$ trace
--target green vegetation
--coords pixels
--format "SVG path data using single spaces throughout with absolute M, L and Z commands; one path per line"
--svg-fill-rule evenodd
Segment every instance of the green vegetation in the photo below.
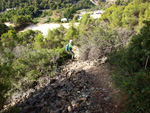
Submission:
M 1 0 L 0 3 L 0 11 L 4 11 L 7 8 L 21 7 L 30 6 L 34 6 L 39 8 L 40 9 L 51 9 L 51 10 L 63 8 L 74 6 L 75 6 L 76 9 L 89 8 L 93 5 L 91 4 L 90 0 L 62 0 L 64 1 L 60 0 L 8 0 L 10 1 L 6 0 Z
M 121 5 L 126 6 L 130 3 L 134 1 L 132 0 L 116 0 L 115 4 L 117 5 Z
M 139 34 L 135 35 L 132 35 L 136 32 L 129 30 L 125 29 L 115 28 L 111 26 L 106 26 L 106 24 L 98 20 L 93 20 L 88 16 L 90 15 L 86 14 L 81 21 L 79 26 L 77 29 L 79 32 L 77 42 L 80 47 L 81 51 L 80 55 L 81 59 L 85 60 L 90 59 L 95 60 L 103 57 L 109 55 L 109 59 L 108 61 L 113 67 L 113 73 L 112 77 L 116 86 L 122 93 L 122 99 L 124 102 L 123 106 L 126 109 L 122 110 L 126 113 L 141 112 L 146 112 L 146 113 L 150 112 L 150 95 L 149 97 L 150 87 L 149 80 L 150 80 L 149 76 L 150 72 L 149 73 L 150 65 L 149 61 L 150 51 L 149 45 L 150 41 L 150 22 L 141 23 L 144 25 Z M 120 6 L 121 10 L 123 6 Z M 112 24 L 110 21 L 110 25 Z M 115 21 L 114 19 L 111 20 Z
M 134 32 L 129 30 L 123 29 L 115 29 L 111 27 L 108 26 L 104 23 L 99 20 L 94 20 L 89 17 L 89 14 L 85 14 L 80 22 L 80 24 L 77 29 L 78 29 L 79 35 L 77 35 L 77 39 L 75 40 L 78 40 L 77 43 L 80 47 L 81 48 L 80 52 L 81 51 L 80 55 L 81 59 L 85 60 L 89 59 L 96 60 L 102 58 L 102 57 L 107 55 L 112 52 L 112 51 L 121 47 L 122 46 L 124 47 L 126 44 L 128 39 L 133 33 Z
M 57 70 L 57 66 L 62 64 L 69 56 L 64 50 L 64 45 L 67 44 L 70 39 L 75 39 L 78 32 L 74 27 L 72 23 L 68 31 L 61 25 L 59 29 L 49 30 L 48 36 L 44 37 L 41 32 L 37 31 L 28 30 L 24 32 L 20 32 L 19 34 L 15 31 L 31 23 L 36 23 L 40 21 L 40 18 L 47 18 L 42 23 L 49 22 L 60 22 L 61 17 L 66 17 L 67 19 L 71 19 L 74 17 L 74 13 L 78 10 L 84 8 L 89 8 L 93 6 L 89 0 L 65 0 L 63 1 L 59 0 L 55 1 L 49 0 L 12 0 L 0 0 L 0 11 L 4 11 L 8 8 L 17 8 L 9 10 L 5 13 L 0 14 L 0 54 L 0 100 L 1 105 L 0 106 L 0 110 L 2 110 L 7 101 L 7 96 L 9 97 L 13 92 L 27 89 L 35 82 L 41 77 L 46 76 L 54 76 Z M 15 30 L 11 30 L 3 23 L 8 21 L 15 23 Z M 49 9 L 49 11 L 40 11 L 40 9 Z M 16 110 L 12 108 L 12 112 Z
M 30 23 L 31 23 L 33 18 L 40 14 L 40 12 L 38 8 L 37 7 L 29 6 L 31 7 L 18 8 L 20 9 L 13 10 L 13 9 L 9 11 L 6 12 L 8 13 L 4 13 L 0 15 L 0 18 L 2 18 L 1 20 L 2 22 L 9 21 L 13 22 L 14 23 L 16 28 L 19 28 Z
M 149 17 L 150 11 L 150 5 L 149 1 L 145 0 L 134 0 L 129 3 L 130 4 L 126 4 L 123 0 L 121 4 L 121 0 L 117 0 L 116 4 L 107 9 L 102 15 L 102 19 L 107 25 L 108 26 L 117 29 L 121 27 L 131 30 L 137 31 L 137 35 L 133 35 L 131 38 L 130 36 L 126 39 L 128 39 L 127 43 L 124 43 L 125 45 L 118 48 L 109 54 L 109 58 L 108 62 L 113 66 L 113 72 L 112 77 L 117 88 L 120 90 L 122 98 L 124 109 L 123 111 L 126 113 L 149 113 L 150 111 L 150 98 L 149 94 L 150 90 L 150 83 L 149 85 L 150 76 L 149 78 L 150 72 L 149 70 L 150 68 L 149 58 L 150 54 L 150 45 L 149 47 L 150 39 L 150 21 L 149 23 L 150 15 Z
M 0 97 L 0 104 L 1 102 L 0 110 L 4 108 L 3 107 L 6 101 L 7 101 L 6 96 L 10 96 L 9 95 L 17 90 L 20 91 L 25 90 L 31 87 L 34 82 L 37 82 L 40 77 L 47 76 L 53 76 L 56 74 L 57 70 L 57 66 L 62 64 L 69 57 L 64 48 L 64 44 L 68 43 L 69 38 L 67 39 L 66 40 L 64 36 L 66 32 L 65 28 L 62 25 L 60 28 L 52 30 L 49 31 L 49 33 L 45 39 L 43 35 L 38 31 L 28 30 L 24 32 L 20 32 L 18 35 L 15 30 L 10 30 L 7 32 L 2 34 L 0 38 L 1 42 L 0 43 L 0 92 L 1 90 Z
M 57 67 L 63 63 L 69 56 L 64 50 L 65 45 L 67 44 L 70 39 L 73 39 L 75 44 L 80 47 L 80 56 L 82 60 L 97 60 L 105 56 L 108 56 L 108 61 L 113 68 L 113 72 L 112 77 L 116 86 L 120 91 L 122 95 L 124 101 L 123 108 L 125 113 L 132 113 L 137 112 L 141 113 L 146 112 L 146 113 L 150 112 L 150 82 L 149 84 L 150 76 L 150 64 L 149 60 L 150 56 L 150 22 L 145 20 L 150 20 L 150 4 L 148 0 L 141 0 L 125 1 L 119 0 L 102 14 L 102 18 L 95 20 L 91 18 L 89 14 L 85 14 L 80 22 L 78 27 L 76 29 L 73 23 L 70 23 L 69 29 L 65 29 L 61 24 L 60 28 L 59 28 L 48 31 L 48 35 L 44 37 L 41 32 L 37 31 L 29 30 L 17 34 L 15 30 L 10 30 L 2 23 L 5 21 L 13 21 L 18 28 L 29 23 L 33 21 L 35 22 L 39 21 L 37 17 L 41 17 L 46 18 L 43 22 L 60 22 L 60 17 L 73 18 L 73 14 L 81 7 L 77 4 L 85 0 L 78 1 L 75 5 L 69 0 L 65 1 L 60 5 L 58 5 L 59 1 L 55 2 L 55 6 L 53 1 L 51 0 L 43 2 L 39 0 L 34 0 L 29 2 L 26 7 L 15 10 L 10 10 L 5 14 L 1 14 L 0 25 L 1 30 L 0 33 L 0 89 L 0 109 L 3 109 L 8 96 L 14 91 L 27 89 L 32 86 L 34 82 L 37 82 L 37 80 L 44 76 L 54 76 L 57 71 Z M 43 7 L 48 8 L 50 7 L 51 10 L 40 13 L 39 9 L 42 9 Z M 19 6 L 24 6 L 26 2 L 25 1 Z M 50 5 L 45 5 L 48 1 Z M 30 4 L 34 6 L 27 6 Z M 36 2 L 38 4 L 33 4 Z M 61 7 L 63 9 L 58 9 Z M 4 4 L 8 4 L 7 2 Z M 16 15 L 20 14 L 20 16 Z M 8 92 L 11 90 L 12 92 Z
M 4 33 L 8 31 L 8 28 L 5 24 L 1 23 L 0 24 L 0 36 Z
M 2 23 L 7 21 L 12 22 L 15 24 L 15 29 L 19 29 L 24 27 L 24 26 L 29 24 L 32 23 L 36 23 L 40 22 L 41 23 L 56 22 L 60 22 L 61 18 L 73 19 L 71 18 L 73 18 L 76 11 L 81 9 L 93 7 L 93 4 L 89 1 L 91 0 L 65 0 L 63 1 L 59 0 L 55 1 L 49 0 L 32 0 L 34 1 L 28 0 L 19 0 L 10 1 L 12 0 L 6 1 L 8 0 L 2 0 L 0 6 L 0 11 L 2 11 L 6 9 L 7 8 L 13 8 L 15 7 L 17 9 L 12 9 L 8 11 L 5 13 L 0 14 L 0 22 L 2 22 Z M 39 9 L 49 9 L 49 11 L 42 11 Z
M 116 85 L 124 94 L 123 97 L 126 98 L 125 105 L 126 107 L 125 112 L 131 113 L 136 112 L 143 112 L 147 113 L 150 112 L 150 95 L 149 97 L 150 89 L 150 82 L 149 84 L 150 76 L 149 78 L 150 72 L 149 73 L 150 65 L 149 59 L 150 53 L 150 45 L 149 47 L 150 39 L 150 22 L 145 22 L 146 26 L 141 29 L 139 34 L 132 37 L 130 42 L 128 46 L 119 50 L 120 51 L 115 51 L 112 55 L 111 53 L 109 61 L 114 67 L 114 73 L 112 77 L 113 78 Z
M 149 78 L 150 73 L 149 68 L 150 70 L 150 64 L 149 60 L 150 54 L 150 45 L 149 47 L 150 39 L 150 22 L 145 21 L 147 22 L 141 23 L 144 25 L 140 31 L 139 34 L 135 35 L 133 31 L 121 28 L 122 29 L 115 27 L 117 28 L 112 27 L 111 22 L 110 23 L 108 27 L 105 23 L 98 21 L 100 20 L 92 20 L 88 17 L 87 13 L 83 18 L 78 29 L 79 29 L 78 44 L 80 47 L 81 51 L 80 55 L 81 59 L 85 60 L 90 59 L 95 60 L 103 57 L 108 55 L 109 57 L 108 62 L 112 65 L 113 69 L 113 72 L 112 77 L 117 88 L 120 90 L 123 103 L 125 103 L 121 105 L 124 107 L 123 112 L 128 113 L 139 112 L 143 113 L 144 112 L 149 113 L 150 111 L 150 95 L 149 97 L 150 89 L 150 82 L 149 84 L 150 76 Z M 118 7 L 122 9 L 123 5 Z M 115 21 L 112 17 L 111 20 Z M 116 5 L 112 6 L 116 8 Z M 114 9 L 111 6 L 112 10 Z M 129 24 L 131 24 L 130 21 Z
M 114 5 L 107 9 L 102 15 L 102 20 L 108 23 L 108 25 L 112 26 L 113 27 L 125 27 L 129 29 L 135 29 L 137 31 L 141 28 L 143 27 L 143 21 L 145 20 L 149 20 L 150 18 L 149 13 L 150 15 L 150 3 L 145 1 L 144 2 L 139 0 L 134 0 L 134 1 L 125 6 L 120 6 Z

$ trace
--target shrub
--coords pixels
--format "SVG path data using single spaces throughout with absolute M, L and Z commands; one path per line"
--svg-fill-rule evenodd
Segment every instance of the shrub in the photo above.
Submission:
M 150 112 L 150 95 L 149 97 L 150 90 L 150 86 L 149 82 L 150 78 L 150 71 L 149 73 L 150 65 L 149 59 L 150 53 L 150 45 L 149 47 L 150 39 L 150 22 L 143 22 L 147 25 L 141 29 L 139 34 L 133 36 L 130 42 L 126 48 L 122 49 L 111 54 L 109 62 L 115 67 L 114 69 L 114 73 L 112 77 L 113 78 L 116 85 L 121 91 L 123 91 L 127 98 L 125 105 L 125 112 L 131 113 L 136 112 L 146 112 L 146 113 Z
M 43 35 L 38 31 L 28 30 L 24 32 L 20 32 L 18 35 L 15 31 L 9 29 L 8 33 L 4 33 L 0 38 L 1 42 L 0 43 L 0 104 L 0 113 L 3 108 L 7 101 L 7 97 L 5 96 L 11 96 L 13 92 L 17 90 L 20 91 L 24 90 L 24 91 L 33 86 L 34 83 L 37 82 L 40 77 L 47 76 L 55 76 L 55 75 L 57 71 L 57 66 L 62 64 L 68 57 L 68 55 L 65 51 L 64 46 L 65 41 L 64 38 L 66 31 L 62 25 L 59 29 L 52 30 L 48 36 L 48 38 L 44 39 Z M 10 111 L 8 108 L 8 112 L 18 112 L 18 108 L 10 108 Z M 51 43 L 51 41 L 56 43 Z M 58 39 L 60 38 L 61 40 Z M 48 40 L 51 39 L 53 40 Z
M 47 36 L 45 38 L 45 47 L 48 48 L 54 49 L 55 48 L 61 48 L 65 46 L 65 44 L 69 43 L 68 42 L 68 39 L 65 38 L 66 30 L 63 26 L 62 23 L 59 28 L 51 30 L 49 28 Z M 72 37 L 67 37 L 70 38 Z M 68 32 L 67 34 L 69 34 Z
M 113 27 L 125 27 L 129 29 L 135 29 L 137 31 L 140 29 L 138 28 L 142 28 L 144 24 L 143 23 L 144 20 L 149 20 L 149 14 L 150 12 L 149 7 L 150 3 L 148 1 L 140 0 L 134 0 L 134 2 L 132 2 L 125 6 L 120 6 L 114 5 L 107 9 L 106 9 L 104 13 L 102 14 L 101 19 L 107 23 L 107 24 L 112 26 Z M 116 2 L 117 4 L 119 3 L 120 5 L 121 0 L 117 0 Z
M 115 49 L 119 48 L 126 45 L 127 42 L 129 38 L 133 33 L 133 32 L 128 30 L 122 29 L 117 29 L 106 27 L 107 26 L 103 23 L 100 23 L 96 21 L 92 20 L 90 24 L 91 25 L 85 25 L 84 28 L 78 37 L 79 38 L 78 43 L 80 46 L 80 55 L 81 59 L 85 60 L 90 59 L 95 60 L 101 58 L 104 56 L 108 55 L 109 53 Z
M 7 32 L 8 31 L 8 27 L 4 24 L 0 23 L 0 38 L 2 34 Z
M 115 4 L 118 5 L 125 5 L 125 6 L 129 4 L 127 3 L 133 2 L 133 0 L 116 0 Z
M 114 13 L 112 12 L 116 10 L 117 6 L 115 5 L 111 6 L 110 8 L 106 9 L 104 13 L 102 13 L 101 18 L 103 21 L 110 23 L 111 21 L 111 17 L 112 19 L 111 14 Z
M 113 12 L 111 15 L 111 17 L 109 21 L 110 21 L 110 25 L 114 27 L 121 27 L 122 26 L 122 22 L 121 19 L 122 21 L 122 16 L 124 8 L 124 6 L 118 6 Z

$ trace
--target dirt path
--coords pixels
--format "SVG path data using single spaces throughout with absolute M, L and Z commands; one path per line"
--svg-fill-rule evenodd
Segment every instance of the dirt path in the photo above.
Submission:
M 65 68 L 68 68 L 70 70 L 83 70 L 89 75 L 87 75 L 90 80 L 90 88 L 91 90 L 90 95 L 90 99 L 91 103 L 89 107 L 89 109 L 90 113 L 120 113 L 121 111 L 121 106 L 120 108 L 119 103 L 117 97 L 117 90 L 114 89 L 113 86 L 111 78 L 111 72 L 109 68 L 111 68 L 106 64 L 101 64 L 100 62 L 86 61 L 78 61 L 76 62 L 72 62 L 66 65 Z
M 116 97 L 117 92 L 113 87 L 110 75 L 111 75 L 111 72 L 109 66 L 101 60 L 99 61 L 82 61 L 78 60 L 80 61 L 67 61 L 64 65 L 60 67 L 60 71 L 57 76 L 52 77 L 52 78 L 48 76 L 46 77 L 41 77 L 39 82 L 35 85 L 26 91 L 20 92 L 16 92 L 16 94 L 14 94 L 10 103 L 11 106 L 14 106 L 20 109 L 20 113 L 120 113 L 121 111 L 121 107 L 119 106 L 117 96 Z
M 103 65 L 99 67 L 94 67 L 88 70 L 89 75 L 93 75 L 91 77 L 92 84 L 91 85 L 91 87 L 96 90 L 93 90 L 93 92 L 91 92 L 91 99 L 92 103 L 90 109 L 91 107 L 90 111 L 93 113 L 120 113 L 121 111 L 121 109 L 117 102 L 117 96 L 116 98 L 117 91 L 114 90 L 113 87 L 110 75 L 111 75 L 111 73 L 108 66 L 107 65 Z

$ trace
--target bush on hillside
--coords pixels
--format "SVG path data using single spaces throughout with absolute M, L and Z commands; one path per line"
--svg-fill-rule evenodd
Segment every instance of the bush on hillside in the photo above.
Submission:
M 106 27 L 107 26 L 103 23 L 100 23 L 96 21 L 92 20 L 90 24 L 84 26 L 84 27 L 78 38 L 79 38 L 78 44 L 80 45 L 80 58 L 83 60 L 91 59 L 94 60 L 102 58 L 104 56 L 108 55 L 108 53 L 109 53 L 115 49 L 125 46 L 129 38 L 129 37 L 135 32 L 123 29 L 117 29 Z
M 111 18 L 111 14 L 114 13 L 112 12 L 116 10 L 117 6 L 118 5 L 114 5 L 110 7 L 111 8 L 106 9 L 104 13 L 102 13 L 101 18 L 103 21 L 110 23 L 112 21 L 110 21 L 112 17 Z
M 105 11 L 102 15 L 101 19 L 107 23 L 109 25 L 113 27 L 125 27 L 129 29 L 135 29 L 137 31 L 141 28 L 142 28 L 144 24 L 143 23 L 144 20 L 149 20 L 150 16 L 149 17 L 150 12 L 149 7 L 150 7 L 150 3 L 142 0 L 141 1 L 137 0 L 134 0 L 134 1 L 130 3 L 126 6 L 120 6 L 114 5 L 107 9 Z
M 116 0 L 115 4 L 118 5 L 125 5 L 123 6 L 129 5 L 127 4 L 134 1 L 132 0 Z
M 36 31 L 28 29 L 29 30 L 27 30 L 23 32 L 19 32 L 19 36 L 18 34 L 20 41 L 20 43 L 22 46 L 33 45 L 34 40 L 36 39 L 34 38 L 42 32 L 36 30 Z
M 117 28 L 122 26 L 122 21 L 121 21 L 124 8 L 124 6 L 118 6 L 112 13 L 110 16 L 112 17 L 109 19 L 111 27 L 112 26 L 113 27 L 117 27 Z
M 10 84 L 10 80 L 6 78 L 8 77 L 11 71 L 11 67 L 9 66 L 6 65 L 8 64 L 4 64 L 4 65 L 0 63 L 0 104 L 1 102 L 0 106 L 0 110 L 3 109 L 4 106 L 6 101 L 7 101 L 7 97 L 5 95 L 9 90 L 11 85 Z M 8 72 L 9 70 L 10 72 Z
M 9 28 L 4 24 L 2 23 L 0 23 L 0 36 L 4 33 L 6 33 L 7 32 Z
M 57 29 L 50 31 L 49 36 L 44 39 L 43 35 L 38 31 L 28 30 L 24 32 L 20 32 L 18 35 L 14 30 L 9 30 L 8 32 L 3 34 L 0 38 L 1 42 L 0 43 L 0 101 L 1 105 L 0 106 L 0 113 L 7 101 L 6 95 L 10 97 L 10 95 L 17 90 L 18 91 L 26 90 L 31 87 L 32 87 L 35 82 L 38 83 L 38 79 L 41 77 L 45 76 L 49 76 L 50 77 L 55 75 L 57 71 L 57 66 L 62 64 L 68 57 L 68 55 L 65 51 L 63 43 L 69 43 L 67 42 L 69 41 L 65 42 L 64 35 L 66 32 L 65 28 L 61 25 L 61 27 Z M 18 109 L 13 109 L 14 111 Z
M 21 16 L 14 15 L 12 18 L 13 23 L 14 23 L 16 28 L 19 28 L 30 23 L 32 19 L 30 15 L 24 15 L 26 16 L 21 15 Z
M 150 78 L 150 70 L 149 72 L 150 66 L 149 58 L 150 56 L 150 31 L 150 22 L 145 22 L 146 26 L 141 29 L 139 34 L 133 36 L 128 46 L 128 47 L 125 48 L 120 50 L 121 51 L 117 51 L 110 55 L 110 59 L 109 61 L 114 67 L 114 73 L 112 77 L 113 78 L 116 85 L 126 96 L 125 109 L 126 107 L 125 112 L 131 113 L 136 112 L 150 112 L 150 95 L 149 97 L 150 91 L 150 82 L 149 84 Z
M 64 45 L 61 44 L 66 41 L 64 40 L 63 36 L 64 38 L 66 31 L 65 29 L 61 24 L 60 28 L 51 30 L 49 28 L 47 36 L 45 38 L 45 45 L 46 47 L 51 49 L 56 48 L 62 48 Z

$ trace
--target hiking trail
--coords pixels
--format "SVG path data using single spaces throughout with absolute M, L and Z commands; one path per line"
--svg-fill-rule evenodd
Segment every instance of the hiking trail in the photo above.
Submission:
M 79 61 L 74 61 L 68 60 L 64 65 L 60 66 L 60 70 L 57 74 L 56 76 L 52 77 L 46 76 L 48 77 L 41 77 L 39 80 L 39 84 L 35 84 L 29 89 L 25 91 L 20 92 L 16 92 L 13 96 L 11 100 L 11 106 L 15 106 L 20 108 L 21 112 L 19 113 L 119 113 L 121 112 L 121 108 L 116 95 L 118 91 L 113 88 L 113 86 L 112 81 L 110 76 L 111 74 L 110 68 L 106 62 L 105 64 L 106 58 L 102 58 L 102 59 L 95 61 L 91 61 L 89 60 L 85 61 L 77 60 Z M 78 58 L 79 54 L 78 49 L 74 49 L 76 50 L 75 52 Z

